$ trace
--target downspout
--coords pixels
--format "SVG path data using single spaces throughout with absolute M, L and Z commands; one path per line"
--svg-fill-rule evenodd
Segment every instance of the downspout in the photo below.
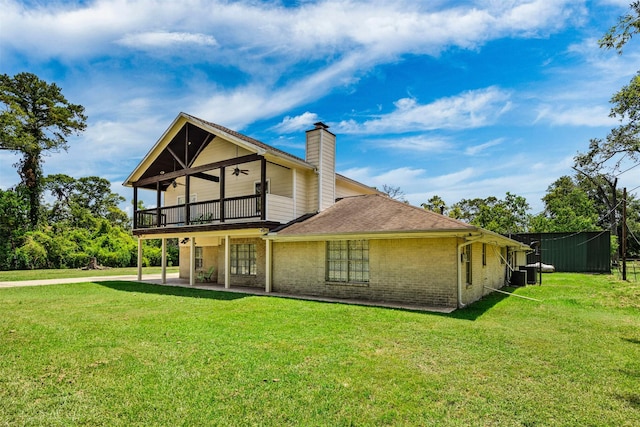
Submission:
M 465 246 L 470 245 L 479 240 L 483 237 L 481 233 L 474 240 L 465 239 L 465 241 L 457 246 L 456 262 L 457 266 L 457 278 L 458 282 L 457 285 L 458 308 L 463 308 L 467 305 L 462 302 L 462 282 L 461 249 Z

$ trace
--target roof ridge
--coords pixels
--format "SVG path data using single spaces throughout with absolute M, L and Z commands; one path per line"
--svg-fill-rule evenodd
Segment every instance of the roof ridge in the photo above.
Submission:
M 234 136 L 244 141 L 262 148 L 267 150 L 271 150 L 284 155 L 292 158 L 296 160 L 301 161 L 310 165 L 311 166 L 306 160 L 280 149 L 268 144 L 219 124 L 202 119 L 198 117 L 192 115 L 188 113 L 182 112 L 182 114 L 192 119 L 200 122 Z

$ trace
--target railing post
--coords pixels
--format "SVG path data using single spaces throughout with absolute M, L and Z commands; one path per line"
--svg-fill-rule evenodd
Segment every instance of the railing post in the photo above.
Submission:
M 261 209 L 260 218 L 263 222 L 266 218 L 266 196 L 267 192 L 266 185 L 266 158 L 262 156 L 261 161 L 261 189 L 260 193 L 261 203 Z
M 156 210 L 157 212 L 156 227 L 161 227 L 161 195 L 160 182 L 157 182 L 156 186 L 157 194 L 157 205 Z
M 190 176 L 186 174 L 185 179 L 185 223 L 186 225 L 190 225 L 191 221 L 190 214 Z
M 132 223 L 133 229 L 137 229 L 138 223 L 138 187 L 134 186 L 133 189 L 133 206 L 134 204 L 133 213 L 133 219 Z

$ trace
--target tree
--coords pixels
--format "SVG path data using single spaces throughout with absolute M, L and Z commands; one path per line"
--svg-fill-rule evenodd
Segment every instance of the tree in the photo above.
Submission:
M 594 203 L 585 190 L 570 176 L 562 176 L 549 186 L 545 195 L 542 199 L 545 205 L 545 211 L 531 220 L 531 228 L 533 232 L 562 232 L 593 231 L 598 228 L 598 213 Z
M 438 213 L 446 214 L 445 213 L 447 206 L 444 200 L 438 195 L 434 195 L 425 203 L 420 204 L 424 209 Z
M 574 168 L 578 174 L 578 179 L 582 186 L 591 190 L 590 195 L 596 203 L 602 206 L 607 217 L 603 222 L 607 223 L 613 236 L 619 237 L 621 231 L 618 225 L 619 209 L 619 191 L 617 187 L 619 175 L 636 166 L 640 160 L 640 140 L 637 135 L 640 128 L 640 75 L 636 74 L 629 84 L 620 89 L 611 99 L 612 107 L 610 116 L 619 119 L 620 125 L 612 129 L 605 139 L 591 139 L 587 152 L 578 154 L 574 159 L 575 163 Z M 619 19 L 618 23 L 611 27 L 599 42 L 601 48 L 617 50 L 618 54 L 622 54 L 623 47 L 634 35 L 640 31 L 640 1 L 636 1 L 630 4 L 630 12 Z M 634 165 L 622 171 L 622 161 L 635 161 Z
M 527 231 L 529 227 L 530 217 L 528 213 L 530 206 L 524 197 L 507 192 L 504 201 L 492 196 L 483 199 L 479 198 L 471 199 L 464 199 L 453 205 L 449 216 L 451 216 L 482 228 L 499 233 L 508 234 L 523 232 Z
M 401 189 L 398 185 L 398 187 L 394 187 L 386 184 L 383 184 L 383 188 L 382 188 L 381 192 L 385 194 L 392 199 L 400 201 L 404 203 L 408 203 L 408 201 L 404 198 L 405 194 Z
M 0 114 L 0 149 L 21 153 L 22 157 L 17 166 L 22 185 L 26 188 L 29 200 L 29 221 L 32 227 L 36 226 L 39 220 L 40 200 L 42 193 L 42 157 L 44 153 L 68 149 L 66 137 L 82 131 L 86 128 L 86 119 L 83 106 L 69 103 L 62 94 L 60 88 L 55 84 L 49 84 L 30 73 L 20 73 L 12 77 L 5 74 L 0 75 L 0 101 L 4 107 Z
M 601 48 L 614 49 L 620 54 L 622 55 L 623 47 L 632 37 L 636 33 L 640 32 L 640 1 L 635 1 L 630 4 L 630 12 L 620 18 L 617 24 L 611 27 L 599 42 Z
M 69 221 L 80 226 L 92 221 L 92 218 L 103 218 L 109 220 L 113 225 L 129 228 L 129 220 L 126 214 L 119 208 L 119 204 L 125 201 L 125 198 L 111 191 L 111 183 L 104 178 L 93 176 L 76 179 L 64 174 L 48 175 L 44 180 L 46 189 L 56 198 L 48 211 L 48 220 L 52 223 L 63 221 Z
M 15 259 L 15 250 L 22 245 L 24 233 L 26 232 L 25 225 L 28 220 L 28 200 L 23 187 L 19 186 L 14 189 L 4 190 L 0 190 L 0 222 L 0 270 L 8 270 L 16 268 Z

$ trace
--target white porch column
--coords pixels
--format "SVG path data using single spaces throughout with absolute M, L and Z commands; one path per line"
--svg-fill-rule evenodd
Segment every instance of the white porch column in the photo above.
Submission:
M 272 264 L 271 260 L 272 256 L 272 241 L 269 239 L 267 239 L 266 242 L 265 259 L 266 257 L 265 280 L 265 292 L 270 293 L 272 289 Z
M 224 264 L 225 268 L 225 272 L 224 276 L 225 280 L 225 288 L 228 289 L 230 288 L 230 236 L 226 234 L 225 239 L 225 259 Z
M 194 286 L 195 284 L 195 260 L 196 262 L 195 253 L 195 238 L 191 236 L 189 240 L 190 248 L 189 271 L 189 282 L 190 286 Z
M 143 253 L 142 248 L 142 240 L 139 236 L 138 240 L 137 263 L 137 280 L 140 281 L 142 280 L 142 257 Z
M 166 238 L 162 238 L 162 247 L 161 266 L 162 264 L 161 282 L 162 284 L 166 284 L 166 275 L 167 257 L 167 253 Z

